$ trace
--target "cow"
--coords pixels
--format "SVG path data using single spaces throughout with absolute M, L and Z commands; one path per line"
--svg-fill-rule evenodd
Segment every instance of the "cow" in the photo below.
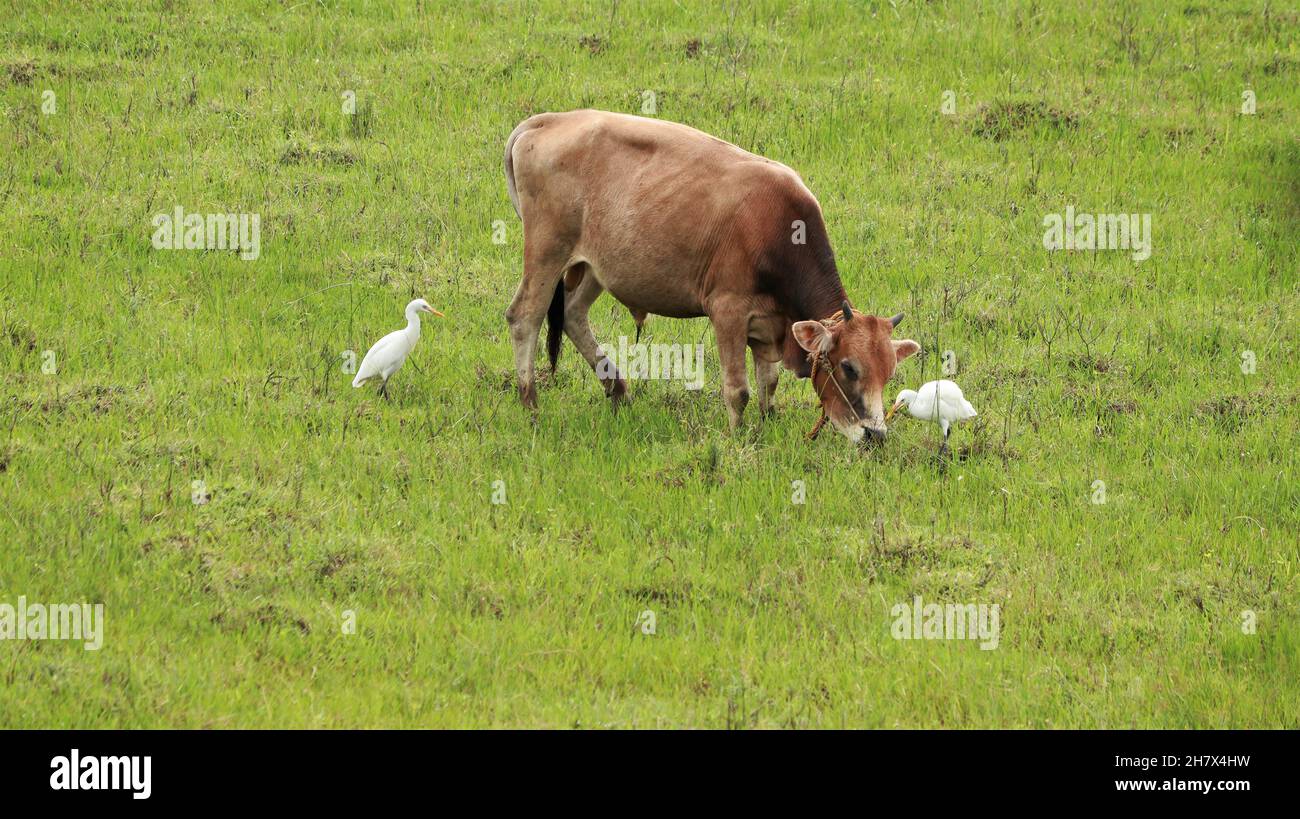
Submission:
M 588 321 L 589 307 L 607 290 L 640 321 L 648 314 L 684 318 L 708 316 L 714 329 L 722 373 L 722 393 L 732 430 L 740 425 L 750 396 L 745 361 L 746 346 L 753 358 L 761 414 L 771 413 L 781 363 L 802 378 L 811 378 L 824 415 L 837 431 L 856 443 L 886 439 L 882 391 L 899 362 L 921 349 L 915 341 L 891 338 L 903 315 L 885 319 L 852 309 L 842 284 L 818 201 L 791 168 L 687 126 L 662 120 L 594 110 L 536 114 L 517 125 L 506 142 L 504 162 L 508 193 L 524 229 L 523 277 L 506 314 L 513 348 L 519 398 L 526 408 L 538 409 L 533 360 L 542 321 L 548 321 L 547 352 L 554 369 L 565 333 L 596 374 L 613 403 L 627 399 L 627 382 L 601 351 Z

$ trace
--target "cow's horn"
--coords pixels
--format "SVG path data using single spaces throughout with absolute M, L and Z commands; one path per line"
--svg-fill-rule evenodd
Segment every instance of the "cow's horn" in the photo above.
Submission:
M 851 321 L 853 316 L 851 307 L 848 301 L 844 300 L 842 304 L 843 317 L 845 321 Z
M 891 328 L 895 328 L 900 324 L 904 317 L 904 313 L 900 312 L 901 313 L 897 314 L 890 319 Z

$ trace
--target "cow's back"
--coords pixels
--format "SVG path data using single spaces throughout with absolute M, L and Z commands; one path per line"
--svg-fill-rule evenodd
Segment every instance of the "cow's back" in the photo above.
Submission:
M 628 306 L 666 315 L 700 315 L 707 290 L 717 285 L 718 273 L 714 268 L 722 254 L 753 259 L 764 252 L 764 244 L 789 244 L 791 217 L 813 219 L 820 228 L 820 209 L 797 175 L 787 167 L 692 128 L 672 122 L 598 111 L 539 114 L 518 125 L 507 144 L 506 164 L 514 201 L 529 234 L 572 244 L 572 259 L 590 262 L 602 284 Z M 736 288 L 752 288 L 753 281 L 736 281 Z M 730 271 L 732 278 L 748 274 Z

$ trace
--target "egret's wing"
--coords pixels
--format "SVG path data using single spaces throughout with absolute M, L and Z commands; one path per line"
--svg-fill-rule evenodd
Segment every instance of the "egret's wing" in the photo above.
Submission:
M 974 410 L 965 399 L 959 386 L 953 382 L 945 380 L 934 382 L 937 386 L 930 388 L 932 393 L 937 391 L 938 397 L 935 408 L 931 413 L 932 418 L 934 414 L 951 422 L 965 420 L 975 415 Z
M 366 381 L 378 375 L 379 369 L 376 365 L 372 356 L 369 352 L 358 368 L 356 375 L 352 383 L 353 387 L 360 387 Z M 371 351 L 373 353 L 373 347 Z
M 401 331 L 396 331 L 387 335 L 375 343 L 366 354 L 358 368 L 356 376 L 352 382 L 354 387 L 360 387 L 366 380 L 380 376 L 391 355 L 391 351 Z
M 961 389 L 955 382 L 948 380 L 935 381 L 939 386 L 940 394 L 947 400 L 954 400 L 961 401 L 964 397 Z
M 941 403 L 936 397 L 933 390 L 925 392 L 918 392 L 918 397 L 912 401 L 911 411 L 913 416 L 921 420 L 934 421 L 940 417 Z
M 937 420 L 947 416 L 949 412 L 947 405 L 949 400 L 949 387 L 952 382 L 941 380 L 927 382 L 918 392 L 918 396 L 922 403 L 922 412 L 928 420 Z

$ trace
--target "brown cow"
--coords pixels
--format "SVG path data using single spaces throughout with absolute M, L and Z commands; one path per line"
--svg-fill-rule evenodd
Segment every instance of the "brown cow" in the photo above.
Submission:
M 568 335 L 616 402 L 626 396 L 626 381 L 603 355 L 588 322 L 588 309 L 604 289 L 638 316 L 709 317 L 715 330 L 723 378 L 723 392 L 732 428 L 739 424 L 749 397 L 744 348 L 752 350 L 762 413 L 771 411 L 780 361 L 802 377 L 811 377 L 825 413 L 837 430 L 854 441 L 885 439 L 882 391 L 898 362 L 920 350 L 916 342 L 890 338 L 902 315 L 884 319 L 850 310 L 817 200 L 792 169 L 682 124 L 615 113 L 587 110 L 532 116 L 515 128 L 505 147 L 505 169 L 509 195 L 524 224 L 524 274 L 506 317 L 510 328 L 521 402 L 535 409 L 534 353 L 542 320 L 549 317 L 548 350 L 553 367 L 559 352 L 561 330 Z

